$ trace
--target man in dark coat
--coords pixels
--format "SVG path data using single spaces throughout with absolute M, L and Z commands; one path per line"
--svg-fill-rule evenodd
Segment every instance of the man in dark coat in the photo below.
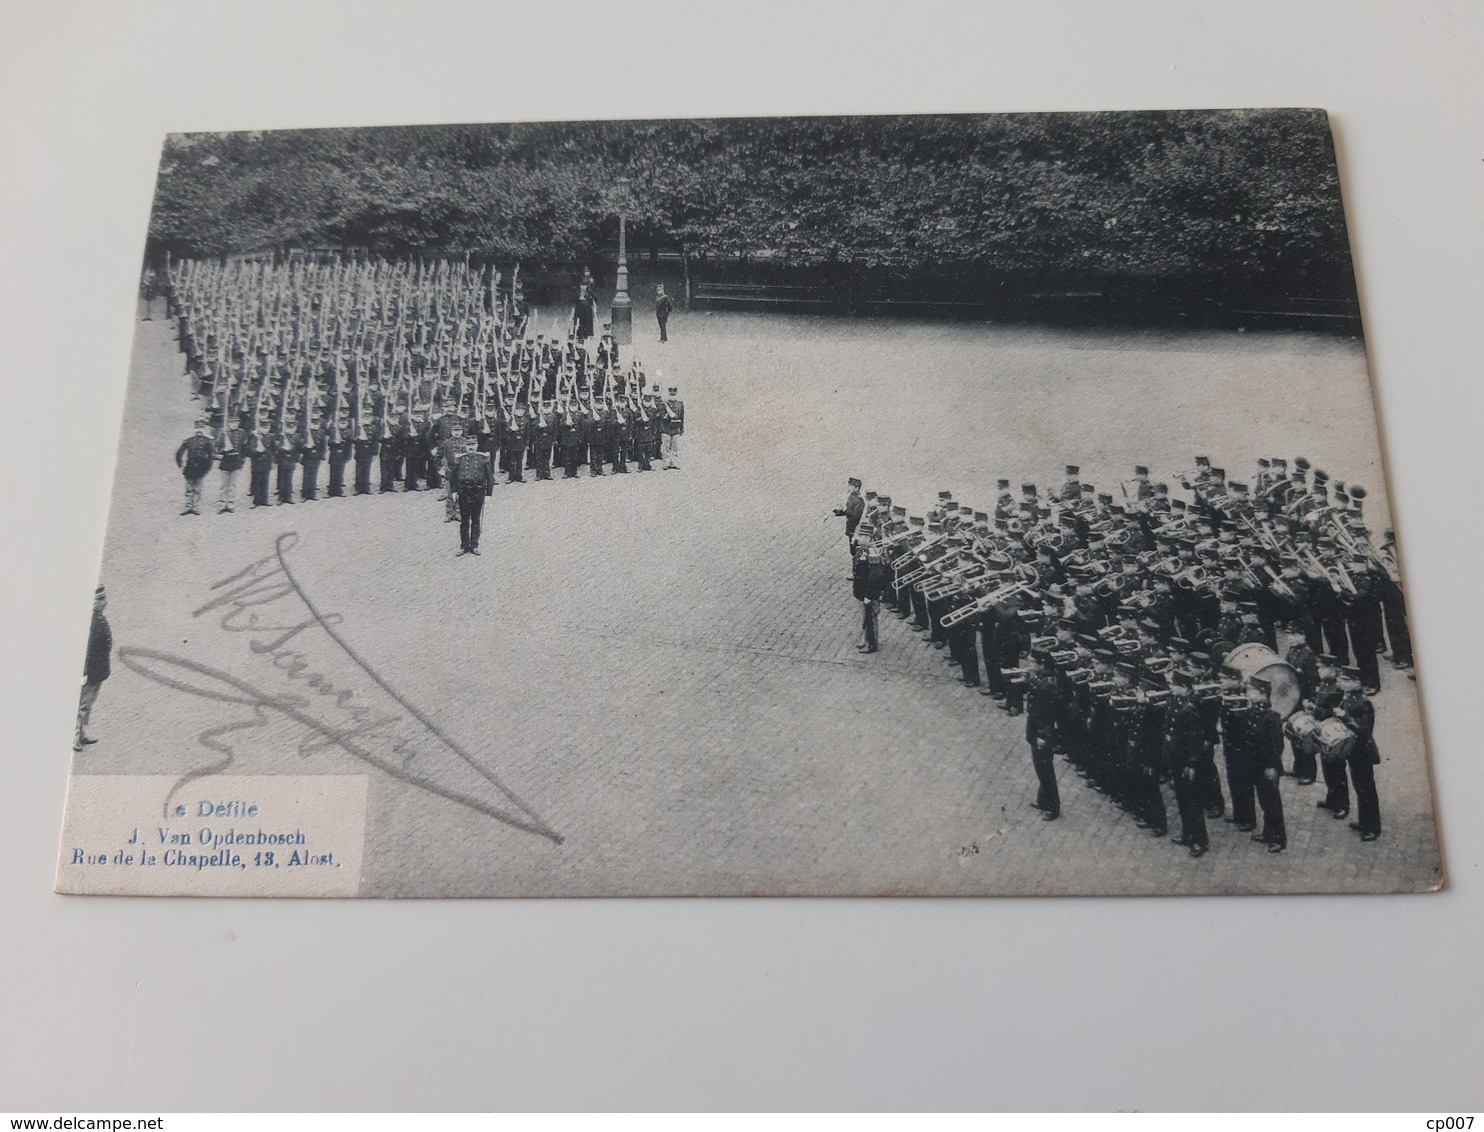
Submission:
M 1353 733 L 1355 740 L 1346 758 L 1355 795 L 1358 821 L 1349 824 L 1366 841 L 1375 841 L 1381 835 L 1381 817 L 1374 768 L 1381 761 L 1374 737 L 1375 707 L 1362 691 L 1362 675 L 1359 667 L 1345 667 L 1341 671 L 1339 684 L 1345 696 L 1335 714 Z
M 1247 735 L 1257 802 L 1262 812 L 1262 830 L 1251 839 L 1267 845 L 1269 853 L 1282 852 L 1286 847 L 1286 832 L 1279 783 L 1282 772 L 1283 731 L 1280 718 L 1270 705 L 1271 684 L 1258 678 L 1252 678 L 1249 682 L 1252 707 L 1247 719 Z
M 1033 768 L 1038 780 L 1037 800 L 1031 804 L 1042 812 L 1042 820 L 1049 821 L 1059 817 L 1060 803 L 1053 754 L 1055 739 L 1055 715 L 1058 692 L 1055 680 L 1041 669 L 1038 658 L 1033 655 L 1028 661 L 1029 683 L 1025 696 L 1026 738 L 1030 746 Z
M 96 589 L 84 670 L 84 681 L 80 698 L 73 749 L 80 752 L 85 745 L 90 745 L 98 741 L 88 736 L 85 731 L 102 684 L 111 675 L 111 659 L 112 639 L 110 626 L 104 614 L 107 602 L 104 587 L 100 584 Z
M 371 493 L 371 482 L 373 462 L 378 458 L 380 443 L 374 429 L 358 428 L 357 436 L 352 442 L 355 465 L 354 480 L 354 493 L 358 495 Z
M 867 653 L 875 653 L 878 649 L 876 612 L 874 602 L 876 591 L 873 587 L 879 585 L 879 571 L 873 571 L 873 553 L 879 562 L 879 556 L 870 545 L 872 529 L 869 525 L 862 525 L 863 538 L 861 543 L 853 548 L 853 596 L 862 603 L 862 627 L 861 640 L 857 646 L 858 650 Z
M 559 459 L 564 468 L 564 479 L 576 478 L 578 466 L 581 460 L 585 428 L 584 414 L 568 401 L 561 406 L 558 413 L 556 427 L 556 440 Z
M 864 502 L 861 496 L 861 480 L 852 476 L 848 481 L 849 491 L 843 508 L 836 508 L 833 513 L 836 517 L 844 517 L 846 521 L 846 532 L 847 544 L 853 546 L 855 532 L 864 512 Z
M 254 426 L 248 446 L 248 452 L 251 465 L 250 474 L 250 493 L 253 507 L 265 507 L 269 505 L 270 484 L 274 461 L 266 422 Z
M 1205 730 L 1200 713 L 1192 697 L 1191 675 L 1179 671 L 1170 675 L 1171 700 L 1167 708 L 1165 755 L 1172 774 L 1181 823 L 1181 834 L 1174 839 L 1175 843 L 1189 848 L 1192 857 L 1201 857 L 1209 848 L 1199 770 L 1206 755 Z
M 573 324 L 577 338 L 584 340 L 593 337 L 596 323 L 596 306 L 595 301 L 588 287 L 582 286 L 575 304 L 573 314 Z
M 330 434 L 328 444 L 329 476 L 328 493 L 329 497 L 343 497 L 345 493 L 345 471 L 352 455 L 352 445 L 348 437 L 345 424 L 338 421 Z
M 312 501 L 318 499 L 318 479 L 320 466 L 328 454 L 328 437 L 322 428 L 313 428 L 301 434 L 301 464 L 302 468 L 301 493 L 301 501 Z
M 276 491 L 279 504 L 293 504 L 293 486 L 294 470 L 299 464 L 301 448 L 297 439 L 286 427 L 272 440 L 272 448 L 276 471 Z
M 186 439 L 179 447 L 175 457 L 185 479 L 185 505 L 181 515 L 199 515 L 202 490 L 205 477 L 211 470 L 215 456 L 215 447 L 206 433 L 207 422 L 203 419 L 197 419 L 194 434 Z
M 494 483 L 493 467 L 489 455 L 478 451 L 477 442 L 472 438 L 466 436 L 463 440 L 463 451 L 454 464 L 453 474 L 459 501 L 461 550 L 457 553 L 479 555 L 482 511 L 485 499 L 492 494 Z
M 660 342 L 668 342 L 667 327 L 668 319 L 674 308 L 673 300 L 667 295 L 663 283 L 657 286 L 656 311 L 660 334 Z

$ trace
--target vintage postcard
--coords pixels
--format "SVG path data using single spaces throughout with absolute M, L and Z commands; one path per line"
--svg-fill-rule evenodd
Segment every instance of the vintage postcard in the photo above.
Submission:
M 165 141 L 149 231 L 106 543 L 85 656 L 56 883 L 63 893 L 290 896 L 959 895 L 1393 892 L 1437 889 L 1442 873 L 1407 618 L 1329 121 L 1316 109 L 550 123 L 174 135 Z

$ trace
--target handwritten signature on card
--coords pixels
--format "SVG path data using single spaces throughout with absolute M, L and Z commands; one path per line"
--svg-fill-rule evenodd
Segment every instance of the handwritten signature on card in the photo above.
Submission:
M 344 621 L 340 614 L 322 612 L 295 576 L 286 555 L 299 543 L 295 531 L 279 535 L 273 552 L 212 585 L 213 599 L 194 611 L 193 617 L 215 614 L 222 631 L 245 634 L 250 653 L 266 659 L 291 689 L 263 689 L 224 671 L 175 654 L 138 647 L 120 647 L 118 659 L 135 673 L 163 686 L 207 700 L 250 707 L 253 717 L 211 726 L 197 737 L 202 746 L 223 756 L 220 761 L 181 777 L 171 796 L 196 778 L 223 773 L 236 757 L 229 740 L 234 733 L 265 726 L 277 715 L 305 728 L 298 750 L 305 756 L 334 747 L 402 782 L 474 810 L 513 828 L 562 843 L 563 839 L 540 815 L 385 679 L 336 629 Z M 314 641 L 326 639 L 397 706 L 380 713 L 365 704 L 362 689 L 333 683 L 309 658 Z

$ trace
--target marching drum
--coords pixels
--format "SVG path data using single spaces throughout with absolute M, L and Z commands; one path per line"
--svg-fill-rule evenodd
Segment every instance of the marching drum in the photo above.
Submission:
M 1318 746 L 1318 738 L 1321 725 L 1308 711 L 1298 710 L 1292 714 L 1284 724 L 1284 730 L 1298 746 L 1310 752 L 1316 751 Z
M 1223 663 L 1241 674 L 1244 683 L 1254 677 L 1267 681 L 1271 685 L 1270 700 L 1272 709 L 1285 719 L 1294 713 L 1301 703 L 1300 683 L 1297 672 L 1268 647 L 1260 643 L 1253 642 L 1239 646 L 1227 655 Z
M 1330 761 L 1340 761 L 1348 756 L 1356 741 L 1354 733 L 1340 720 L 1331 718 L 1320 724 L 1318 732 L 1318 745 L 1321 756 Z

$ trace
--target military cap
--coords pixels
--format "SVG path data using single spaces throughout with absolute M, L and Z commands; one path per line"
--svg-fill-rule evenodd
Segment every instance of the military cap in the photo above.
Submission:
M 933 521 L 928 524 L 928 530 L 934 532 L 942 532 L 942 524 L 938 521 Z
M 1273 467 L 1287 469 L 1287 459 L 1274 457 L 1271 461 Z
M 906 508 L 903 506 L 894 506 L 892 509 L 892 515 L 896 518 L 901 518 L 906 516 Z
M 1360 668 L 1353 666 L 1342 666 L 1339 670 L 1341 677 L 1351 681 L 1358 682 L 1362 679 Z
M 1199 455 L 1194 457 L 1194 461 L 1197 467 L 1210 467 L 1210 462 L 1209 457 Z
M 668 388 L 668 392 L 670 396 L 674 396 L 678 394 L 678 388 L 673 386 L 672 386 Z
M 95 587 L 95 597 L 101 596 L 105 596 L 105 589 L 104 585 L 100 584 Z
M 1149 471 L 1146 465 L 1136 465 L 1134 468 L 1134 474 L 1137 476 L 1149 476 Z
M 925 522 L 924 517 L 918 516 L 910 516 L 909 521 L 910 525 L 918 527 L 924 526 Z
M 1313 470 L 1313 477 L 1316 483 L 1327 481 L 1329 478 L 1328 474 L 1323 470 L 1316 467 Z
M 1363 486 L 1357 485 L 1352 485 L 1349 493 L 1351 498 L 1356 501 L 1364 500 L 1367 496 L 1366 490 Z
M 1105 504 L 1111 504 L 1113 498 L 1110 493 L 1099 493 L 1097 496 L 1098 501 Z
M 1037 489 L 1035 483 L 1022 483 L 1021 488 L 1022 493 L 1028 495 L 1034 495 Z
M 1066 477 L 1076 477 L 1080 476 L 1080 468 L 1075 465 L 1066 465 L 1065 470 Z
M 1338 666 L 1338 661 L 1336 657 L 1331 654 L 1325 653 L 1321 653 L 1316 658 L 1319 664 L 1327 667 L 1334 668 Z
M 868 500 L 873 500 L 877 498 L 877 493 L 871 490 L 867 490 L 864 497 Z
M 938 493 L 938 498 L 940 502 L 949 501 L 951 498 L 951 492 L 947 490 L 940 490 Z
M 998 490 L 1005 491 L 1009 491 L 1012 482 L 1007 478 L 999 478 L 996 485 Z
M 986 512 L 975 511 L 973 513 L 973 520 L 977 523 L 987 523 L 989 518 Z
M 848 485 L 859 488 L 862 484 L 862 482 L 859 478 L 853 477 L 848 478 Z
M 879 502 L 884 506 L 889 506 L 892 502 L 892 498 L 888 495 L 883 494 L 878 497 Z
M 1267 468 L 1271 467 L 1271 461 L 1267 458 L 1257 458 L 1256 462 L 1259 467 L 1263 468 Z

